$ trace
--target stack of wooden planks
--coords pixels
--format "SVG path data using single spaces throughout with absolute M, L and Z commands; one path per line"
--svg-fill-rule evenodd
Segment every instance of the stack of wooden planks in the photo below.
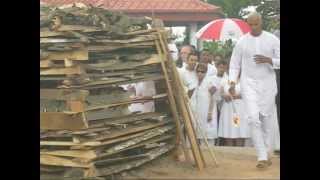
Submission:
M 139 166 L 168 152 L 175 147 L 176 126 L 171 116 L 172 112 L 162 111 L 143 113 L 133 113 L 128 110 L 128 105 L 135 103 L 141 103 L 149 101 L 161 102 L 166 104 L 168 96 L 165 89 L 157 89 L 157 94 L 151 97 L 131 98 L 131 93 L 125 90 L 122 85 L 145 81 L 154 81 L 159 84 L 163 83 L 165 79 L 161 64 L 164 60 L 158 53 L 156 46 L 156 41 L 159 37 L 154 29 L 146 30 L 146 20 L 129 18 L 123 15 L 98 8 L 84 8 L 72 7 L 64 9 L 45 7 L 41 7 L 40 12 L 41 18 L 40 43 L 40 155 L 41 179 L 82 178 L 108 176 Z

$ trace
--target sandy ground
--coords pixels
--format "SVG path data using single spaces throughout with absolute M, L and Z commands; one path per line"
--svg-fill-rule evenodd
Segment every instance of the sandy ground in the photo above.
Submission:
M 153 161 L 143 166 L 122 175 L 123 179 L 188 179 L 197 179 L 230 180 L 259 180 L 267 180 L 280 179 L 280 158 L 274 155 L 271 159 L 273 164 L 268 169 L 260 170 L 255 167 L 256 161 L 255 151 L 252 147 L 247 148 L 241 147 L 215 147 L 214 151 L 219 164 L 216 168 L 207 148 L 203 150 L 207 166 L 203 172 L 199 172 L 195 165 L 191 163 L 185 163 L 174 161 L 173 153 Z

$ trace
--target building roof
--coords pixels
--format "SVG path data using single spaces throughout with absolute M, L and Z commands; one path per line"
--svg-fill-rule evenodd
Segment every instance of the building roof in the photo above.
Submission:
M 40 2 L 46 4 L 59 6 L 68 4 L 79 3 L 84 3 L 82 4 L 97 6 L 114 11 L 120 11 L 125 13 L 129 15 L 138 16 L 151 16 L 152 12 L 156 18 L 160 18 L 166 21 L 210 21 L 213 17 L 217 17 L 217 14 L 221 14 L 221 8 L 217 6 L 206 3 L 199 0 L 40 0 Z M 194 16 L 196 19 L 191 18 Z
M 63 5 L 75 3 L 83 3 L 87 5 L 91 4 L 94 6 L 100 6 L 107 9 L 115 10 L 119 10 L 125 12 L 130 12 L 134 13 L 135 12 L 139 13 L 152 12 L 152 10 L 155 12 L 216 12 L 220 11 L 220 7 L 202 2 L 199 0 L 40 0 L 40 2 L 53 5 Z

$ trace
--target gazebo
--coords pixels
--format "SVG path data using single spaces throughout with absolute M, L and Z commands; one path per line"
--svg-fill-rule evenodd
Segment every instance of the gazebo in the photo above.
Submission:
M 203 2 L 199 0 L 40 0 L 40 2 L 45 4 L 52 5 L 63 5 L 75 3 L 82 3 L 88 5 L 98 6 L 113 11 L 120 11 L 130 16 L 147 16 L 157 18 L 163 20 L 165 26 L 170 27 L 179 26 L 183 26 L 187 27 L 187 33 L 189 33 L 190 43 L 198 48 L 198 42 L 195 37 L 195 34 L 199 28 L 210 21 L 223 17 L 222 11 L 220 7 Z

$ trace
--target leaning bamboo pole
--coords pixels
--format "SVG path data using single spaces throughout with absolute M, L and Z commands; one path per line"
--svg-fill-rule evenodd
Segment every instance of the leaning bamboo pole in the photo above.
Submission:
M 193 122 L 196 122 L 199 126 L 199 122 L 198 120 L 194 115 L 192 111 L 190 106 L 190 102 L 188 97 L 186 93 L 183 91 L 182 90 L 183 99 L 188 112 L 191 118 L 191 119 L 196 120 Z M 171 67 L 172 73 L 176 81 L 176 83 L 175 84 L 181 87 L 183 87 L 183 84 L 180 79 L 176 68 L 175 65 L 172 60 L 167 62 L 170 63 Z M 205 141 L 207 147 L 208 147 L 210 155 L 214 162 L 217 167 L 218 165 L 218 163 L 214 152 L 213 149 L 209 147 L 209 144 L 207 140 L 208 139 L 205 133 L 201 130 L 200 131 L 200 132 Z M 159 36 L 160 41 L 164 41 L 163 44 L 164 51 L 168 51 L 169 50 L 165 49 L 164 43 L 167 43 L 166 38 L 163 38 L 160 33 L 160 38 Z M 170 58 L 172 57 L 167 57 Z
M 205 163 L 203 155 L 197 142 L 197 138 L 195 132 L 190 115 L 188 112 L 187 107 L 186 107 L 183 99 L 183 95 L 181 93 L 177 93 L 175 97 L 177 98 L 178 106 L 180 110 L 185 126 L 187 134 L 187 136 L 190 142 L 192 152 L 196 163 L 200 171 L 202 171 L 204 169 L 205 165 Z M 156 44 L 159 48 L 157 48 L 158 50 L 162 45 L 163 51 L 164 53 L 165 51 L 163 47 L 165 46 L 165 45 L 162 40 L 160 32 L 158 31 L 157 33 L 159 37 L 160 41 L 160 43 L 158 40 Z M 182 87 L 178 85 L 176 78 L 174 78 L 174 84 L 178 92 L 183 92 L 183 91 Z M 173 69 L 172 67 L 171 70 Z

